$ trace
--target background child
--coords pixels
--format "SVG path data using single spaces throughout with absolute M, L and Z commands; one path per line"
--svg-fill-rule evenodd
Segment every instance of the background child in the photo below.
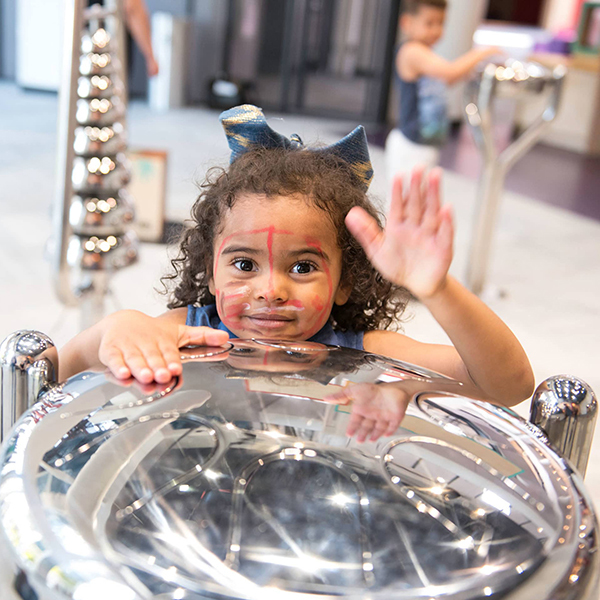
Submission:
M 499 52 L 497 48 L 473 49 L 451 63 L 434 53 L 432 47 L 443 37 L 447 0 L 404 0 L 400 25 L 403 38 L 395 63 L 399 92 L 398 126 L 390 132 L 386 141 L 386 168 L 390 188 L 395 175 L 400 172 L 410 172 L 416 166 L 421 164 L 431 167 L 437 165 L 439 158 L 439 149 L 446 139 L 448 131 L 447 104 L 446 88 L 466 77 L 479 62 Z
M 450 208 L 440 206 L 440 170 L 435 170 L 424 180 L 422 168 L 414 171 L 407 196 L 403 194 L 402 177 L 396 179 L 387 226 L 382 230 L 380 217 L 365 192 L 372 174 L 362 127 L 329 148 L 305 150 L 297 137 L 289 141 L 269 128 L 258 108 L 245 106 L 225 112 L 221 117 L 234 155 L 229 169 L 213 172 L 191 212 L 195 225 L 185 232 L 172 276 L 175 286 L 169 312 L 155 319 L 132 310 L 115 313 L 75 338 L 60 352 L 61 379 L 102 362 L 120 379 L 132 375 L 143 382 L 166 381 L 182 371 L 179 348 L 187 344 L 222 345 L 229 337 L 307 340 L 358 348 L 427 367 L 455 378 L 481 397 L 507 406 L 521 401 L 532 393 L 533 376 L 524 350 L 505 324 L 475 296 L 448 275 L 452 254 L 453 227 Z M 422 343 L 386 329 L 397 322 L 405 306 L 406 289 L 426 305 L 453 342 L 455 347 Z

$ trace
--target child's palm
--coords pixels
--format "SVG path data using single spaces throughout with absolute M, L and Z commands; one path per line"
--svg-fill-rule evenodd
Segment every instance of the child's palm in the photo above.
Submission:
M 444 283 L 452 258 L 452 247 L 453 231 L 450 207 L 440 207 L 440 171 L 436 169 L 430 174 L 425 190 L 422 185 L 422 168 L 414 172 L 408 197 L 404 198 L 402 192 L 402 179 L 397 177 L 394 185 L 389 216 L 385 229 L 381 230 L 373 218 L 360 208 L 355 208 L 349 213 L 346 221 L 349 228 L 361 244 L 373 265 L 388 280 L 405 287 L 418 297 L 424 298 L 433 294 Z

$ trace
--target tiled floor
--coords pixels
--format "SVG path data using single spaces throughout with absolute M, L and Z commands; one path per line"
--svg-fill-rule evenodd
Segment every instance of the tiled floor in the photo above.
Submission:
M 565 372 L 581 377 L 600 393 L 599 347 L 600 337 L 600 222 L 510 191 L 505 194 L 498 225 L 486 299 L 515 332 L 530 356 L 538 382 L 551 375 Z M 0 282 L 0 338 L 19 328 L 34 328 L 48 333 L 60 346 L 78 330 L 78 310 L 62 308 L 54 294 L 50 266 L 43 256 L 46 242 L 51 233 L 50 214 L 55 182 L 55 138 L 56 98 L 51 95 L 24 92 L 6 83 L 0 83 L 3 122 L 0 152 Z M 177 110 L 165 115 L 154 114 L 144 105 L 133 103 L 129 115 L 131 147 L 163 149 L 169 151 L 169 171 L 167 217 L 172 220 L 185 219 L 196 193 L 194 183 L 210 164 L 227 162 L 227 148 L 214 111 L 191 109 Z M 165 246 L 143 244 L 138 264 L 115 275 L 107 308 L 130 307 L 156 314 L 164 310 L 165 300 L 155 290 L 168 264 Z M 476 182 L 471 178 L 448 170 L 444 183 L 444 197 L 454 205 L 457 225 L 453 273 L 461 280 L 464 271 L 476 196 Z M 352 130 L 354 123 L 289 117 L 274 124 L 285 135 L 297 130 L 305 140 L 329 143 L 339 139 L 338 132 Z M 426 341 L 444 340 L 443 332 L 420 305 L 408 307 L 412 318 L 405 323 L 405 333 Z M 540 158 L 540 162 L 523 175 L 533 192 L 545 186 L 544 180 L 554 177 L 555 161 Z M 600 431 L 597 432 L 586 481 L 593 498 L 600 498 Z M 383 150 L 373 145 L 372 158 L 376 174 L 371 193 L 380 198 L 384 197 Z M 524 402 L 517 410 L 525 416 L 529 410 Z M 597 196 L 597 188 L 578 194 Z M 572 185 L 585 185 L 585 181 L 576 180 Z

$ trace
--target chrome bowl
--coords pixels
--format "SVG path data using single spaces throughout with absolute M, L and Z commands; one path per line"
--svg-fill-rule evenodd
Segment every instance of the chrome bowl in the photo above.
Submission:
M 89 53 L 104 53 L 102 52 L 114 53 L 115 50 L 110 29 L 114 29 L 114 24 L 113 27 L 98 26 L 93 28 L 93 31 L 89 31 L 82 36 L 81 41 L 81 52 L 86 54 Z M 106 25 L 103 22 L 102 25 Z
M 81 99 L 77 100 L 76 118 L 78 125 L 87 125 L 101 127 L 122 121 L 125 115 L 125 105 L 119 96 L 114 95 L 109 98 L 97 98 Z
M 125 93 L 124 87 L 120 79 L 106 75 L 93 75 L 91 76 L 81 76 L 78 80 L 77 94 L 79 98 L 109 98 L 114 95 L 118 95 L 122 100 Z
M 88 125 L 77 127 L 75 131 L 74 148 L 76 154 L 80 156 L 89 156 L 91 155 L 104 156 L 116 155 L 117 153 L 122 152 L 126 149 L 126 143 L 124 127 L 121 122 L 117 122 L 110 125 L 106 125 L 102 127 Z
M 127 184 L 130 179 L 130 173 L 129 162 L 124 154 L 118 154 L 114 156 L 75 157 L 73 162 L 72 181 L 74 192 L 91 191 L 91 192 L 108 191 L 115 193 Z
M 0 598 L 13 600 L 14 590 L 34 592 L 37 599 L 211 599 L 296 600 L 347 598 L 380 600 L 442 598 L 446 600 L 500 598 L 507 600 L 593 599 L 599 581 L 598 524 L 579 475 L 546 443 L 540 431 L 509 410 L 463 396 L 460 384 L 432 372 L 367 353 L 310 343 L 234 340 L 225 347 L 185 349 L 183 375 L 166 384 L 146 386 L 133 381 L 119 382 L 104 373 L 85 372 L 50 390 L 21 419 L 3 445 L 0 461 L 0 525 L 2 566 L 13 574 L 0 579 Z M 350 420 L 385 419 L 399 403 L 408 402 L 406 416 L 393 435 L 362 443 L 346 434 Z M 344 405 L 324 398 L 357 383 L 367 383 L 369 390 L 394 390 L 393 403 L 370 401 Z
M 490 82 L 489 84 L 494 86 L 494 93 L 496 97 L 507 98 L 520 98 L 540 95 L 553 90 L 566 77 L 567 69 L 562 65 L 550 69 L 534 61 L 524 62 L 508 58 L 505 62 L 497 63 L 489 63 L 483 67 L 469 83 L 470 87 L 480 87 L 482 79 Z
M 107 52 L 90 52 L 81 56 L 79 70 L 80 74 L 85 76 L 100 75 L 108 75 L 120 72 L 120 68 L 118 64 L 116 64 L 119 59 L 114 54 L 110 54 Z
M 115 234 L 102 236 L 98 234 L 94 235 L 71 235 L 67 250 L 67 262 L 71 268 L 87 271 L 111 271 L 123 268 L 131 264 L 138 258 L 138 237 L 132 230 L 120 235 Z
M 132 225 L 135 214 L 133 200 L 126 190 L 121 190 L 116 194 L 80 195 L 73 197 L 70 208 L 69 221 L 74 232 L 80 235 L 106 236 L 122 234 Z

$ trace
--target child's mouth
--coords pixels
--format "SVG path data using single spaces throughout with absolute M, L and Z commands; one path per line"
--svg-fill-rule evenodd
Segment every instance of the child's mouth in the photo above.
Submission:
M 258 315 L 246 315 L 247 318 L 255 325 L 262 329 L 273 329 L 282 328 L 288 325 L 292 322 L 292 319 L 278 314 L 260 314 Z

